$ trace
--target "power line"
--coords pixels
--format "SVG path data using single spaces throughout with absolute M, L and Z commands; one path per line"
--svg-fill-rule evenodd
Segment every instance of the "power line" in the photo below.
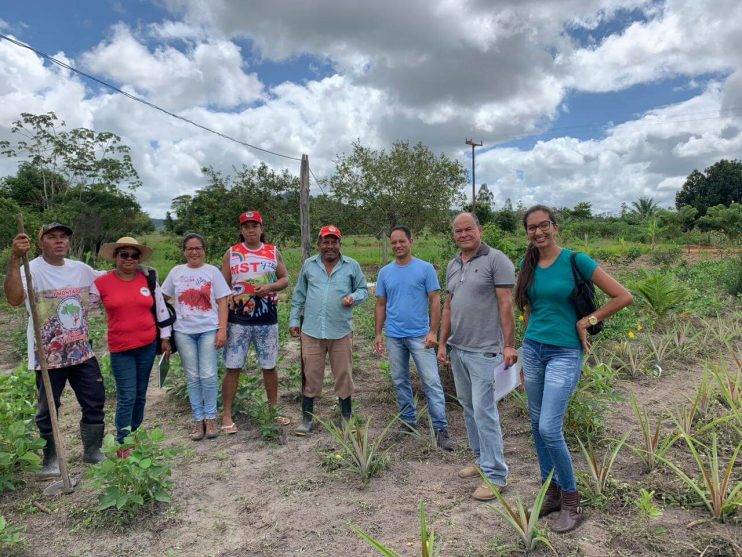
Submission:
M 310 173 L 313 178 L 315 182 L 319 187 L 322 192 L 323 196 L 325 193 L 323 187 L 321 183 L 316 177 L 313 172 L 311 168 L 311 166 L 307 167 L 309 168 Z
M 130 99 L 143 104 L 151 108 L 159 111 L 167 115 L 192 125 L 203 130 L 239 144 L 248 148 L 291 160 L 301 161 L 301 158 L 283 154 L 260 147 L 240 140 L 215 130 L 172 112 L 142 98 L 126 92 L 117 87 L 98 78 L 90 74 L 84 72 L 31 46 L 0 33 L 1 38 L 18 46 L 29 50 L 57 65 L 73 72 L 102 85 Z

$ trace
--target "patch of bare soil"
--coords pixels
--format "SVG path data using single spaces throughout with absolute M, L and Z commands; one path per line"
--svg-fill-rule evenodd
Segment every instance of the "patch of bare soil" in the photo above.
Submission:
M 449 455 L 412 437 L 397 438 L 389 451 L 389 467 L 365 486 L 347 471 L 325 471 L 320 465 L 323 452 L 333 448 L 329 435 L 321 430 L 304 439 L 288 434 L 285 445 L 264 445 L 252 425 L 239 421 L 240 433 L 195 443 L 188 441 L 189 406 L 151 384 L 145 420 L 146 427 L 161 426 L 172 443 L 186 448 L 174 470 L 173 505 L 147 512 L 121 531 L 90 526 L 92 514 L 83 511 L 95 503 L 95 495 L 84 480 L 74 494 L 43 502 L 51 514 L 30 511 L 43 486 L 34 483 L 3 498 L 0 511 L 16 523 L 27 523 L 32 555 L 39 557 L 65 555 L 92 556 L 196 555 L 200 556 L 363 555 L 376 554 L 349 527 L 354 524 L 405 556 L 419 554 L 418 504 L 424 498 L 431 526 L 443 541 L 442 556 L 494 556 L 498 545 L 515 543 L 514 536 L 490 507 L 469 498 L 479 480 L 461 480 L 455 473 L 470 462 L 461 410 L 449 404 L 450 431 L 459 449 Z M 732 554 L 732 540 L 739 542 L 739 528 L 704 520 L 705 511 L 668 507 L 661 519 L 650 522 L 642 518 L 630 499 L 619 496 L 604 510 L 588 509 L 585 524 L 573 534 L 548 536 L 559 555 L 699 555 L 706 546 L 722 548 L 713 555 Z M 539 487 L 538 469 L 528 420 L 514 400 L 506 399 L 500 406 L 507 458 L 511 471 L 507 499 L 518 495 L 530 501 Z M 372 420 L 372 429 L 378 432 L 397 411 L 392 389 L 377 368 L 382 360 L 371 351 L 371 342 L 362 340 L 355 342 L 358 354 L 356 410 Z M 643 404 L 658 408 L 671 407 L 693 391 L 702 371 L 694 366 L 661 378 L 622 382 L 621 389 L 627 398 L 632 391 Z M 84 473 L 76 424 L 80 412 L 70 392 L 65 393 L 62 419 L 73 475 Z M 616 477 L 625 482 L 651 485 L 672 479 L 645 477 L 637 458 L 626 449 L 616 464 Z M 628 403 L 618 406 L 608 424 L 616 436 L 634 427 Z M 317 408 L 321 417 L 332 420 L 334 401 L 329 383 Z M 282 396 L 287 413 L 296 424 L 301 419 L 295 392 L 286 392 Z M 299 356 L 292 339 L 286 364 Z M 577 467 L 585 469 L 580 455 L 574 455 Z M 111 404 L 107 422 L 112 430 Z M 625 488 L 628 494 L 639 488 Z M 542 547 L 536 554 L 548 554 Z

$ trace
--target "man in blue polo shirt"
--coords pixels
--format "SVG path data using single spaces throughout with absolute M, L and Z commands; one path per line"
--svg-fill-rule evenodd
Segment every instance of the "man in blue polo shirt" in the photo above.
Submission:
M 428 410 L 432 420 L 438 446 L 448 452 L 454 449 L 449 438 L 445 413 L 445 399 L 442 387 L 434 348 L 437 344 L 437 334 L 441 314 L 439 284 L 435 270 L 431 264 L 412 256 L 412 236 L 409 227 L 400 225 L 393 228 L 389 239 L 396 259 L 381 269 L 378 276 L 376 290 L 377 302 L 375 308 L 375 348 L 379 355 L 383 353 L 382 330 L 386 322 L 386 334 L 393 382 L 402 419 L 410 430 L 416 426 L 416 412 L 410 380 L 409 359 L 413 358 L 423 385 L 428 404 Z

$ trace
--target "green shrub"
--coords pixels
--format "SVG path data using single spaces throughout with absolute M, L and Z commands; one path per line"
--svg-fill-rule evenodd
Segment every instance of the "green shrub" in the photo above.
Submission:
M 605 429 L 605 414 L 610 403 L 617 398 L 614 388 L 617 372 L 608 365 L 602 363 L 593 367 L 585 366 L 583 370 L 581 379 L 567 409 L 564 426 L 565 435 L 570 442 L 583 438 L 601 437 Z
M 89 469 L 88 476 L 95 487 L 104 490 L 99 495 L 99 503 L 96 511 L 114 510 L 127 517 L 133 517 L 141 507 L 157 502 L 170 502 L 170 491 L 172 482 L 168 479 L 172 474 L 173 458 L 177 451 L 173 449 L 166 449 L 161 446 L 165 437 L 161 430 L 158 428 L 149 433 L 142 428 L 127 436 L 123 444 L 119 445 L 111 434 L 106 435 L 102 449 L 107 459 Z M 120 447 L 121 451 L 132 450 L 128 458 L 117 458 L 117 451 Z
M 0 514 L 0 553 L 5 556 L 18 555 L 23 554 L 28 543 L 23 534 L 25 527 L 17 527 L 13 525 Z
M 678 246 L 669 246 L 669 247 L 657 249 L 650 254 L 650 259 L 653 264 L 669 266 L 678 262 L 682 254 L 682 249 Z
M 483 226 L 482 241 L 488 245 L 502 252 L 512 260 L 517 265 L 525 254 L 528 243 L 525 234 L 517 235 L 510 235 L 500 229 L 493 223 L 489 223 Z
M 724 276 L 723 283 L 728 293 L 734 296 L 739 296 L 742 292 L 742 254 L 738 254 L 737 257 L 727 262 Z
M 656 316 L 658 320 L 662 320 L 669 312 L 676 309 L 690 297 L 691 293 L 688 289 L 677 283 L 672 275 L 666 272 L 660 271 L 655 271 L 647 274 L 645 278 L 637 281 L 632 284 L 632 289 L 636 291 L 646 303 L 651 312 Z

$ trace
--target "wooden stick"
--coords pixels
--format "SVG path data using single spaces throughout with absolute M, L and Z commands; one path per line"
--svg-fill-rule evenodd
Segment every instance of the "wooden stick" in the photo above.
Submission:
M 27 294 L 31 311 L 31 316 L 35 338 L 36 349 L 40 363 L 42 378 L 51 420 L 53 437 L 56 448 L 57 457 L 65 493 L 70 493 L 74 491 L 67 469 L 66 454 L 59 430 L 57 413 L 50 380 L 45 349 L 42 341 L 40 323 L 38 312 L 36 296 L 33 286 L 28 258 L 25 253 L 22 258 L 27 287 Z M 20 213 L 17 217 L 18 229 L 19 233 L 25 234 L 23 217 Z

